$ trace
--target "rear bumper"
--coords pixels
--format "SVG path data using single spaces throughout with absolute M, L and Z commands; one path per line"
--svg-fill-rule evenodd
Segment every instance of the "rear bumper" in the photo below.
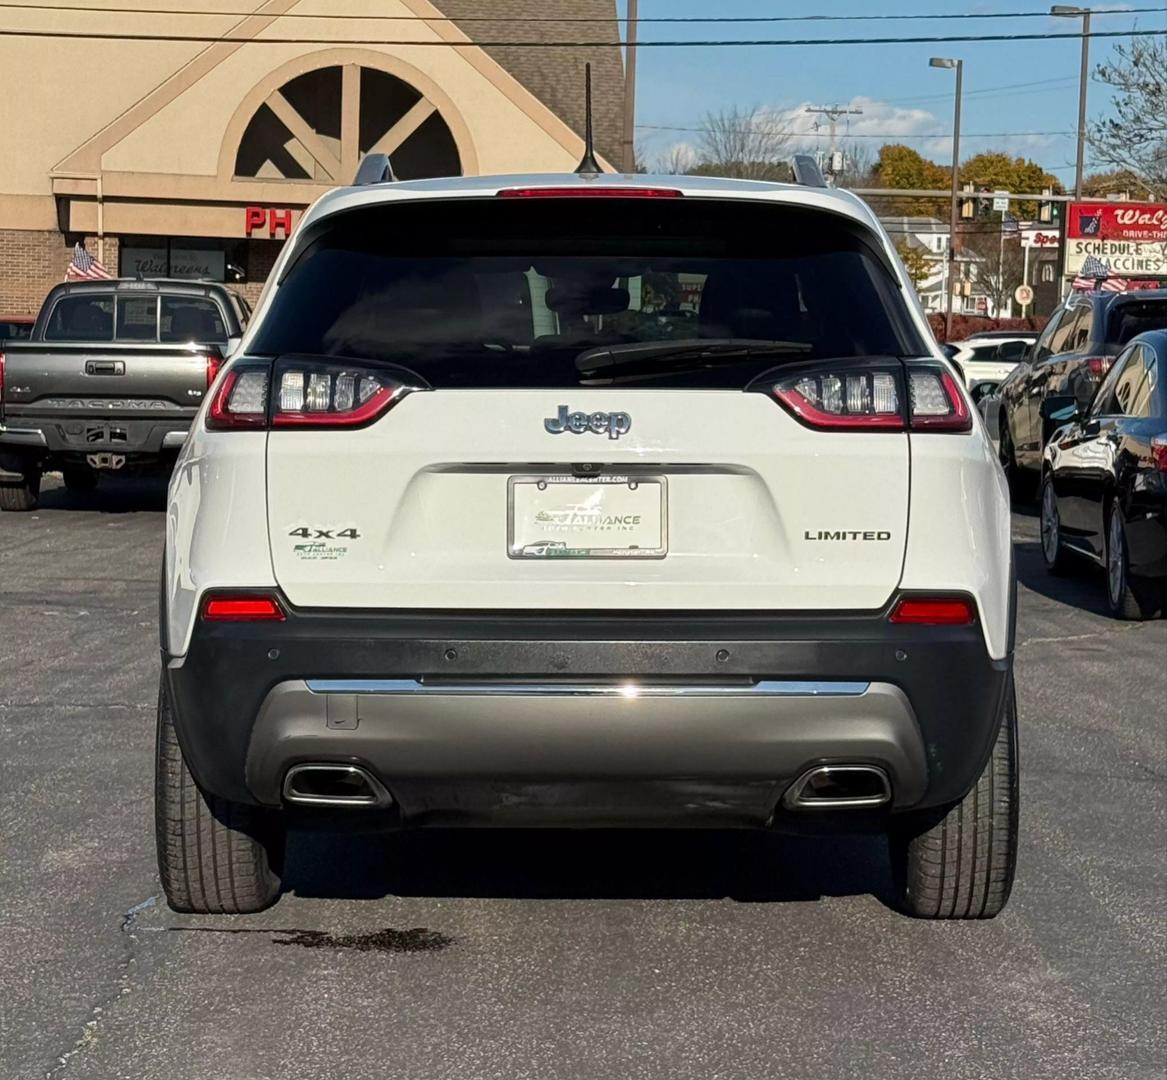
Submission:
M 978 777 L 991 748 L 1010 677 L 1011 659 L 990 660 L 980 627 L 891 626 L 885 612 L 800 616 L 747 613 L 644 613 L 622 616 L 578 615 L 308 612 L 288 608 L 283 623 L 198 623 L 188 654 L 165 665 L 180 739 L 192 771 L 205 789 L 235 801 L 277 805 L 287 768 L 303 762 L 342 762 L 364 766 L 388 789 L 403 820 L 416 823 L 608 824 L 642 822 L 761 824 L 772 818 L 786 788 L 808 768 L 821 763 L 868 763 L 885 769 L 892 781 L 893 810 L 945 805 L 963 797 Z
M 26 415 L 9 417 L 5 423 L 0 423 L 0 453 L 43 458 L 58 455 L 83 455 L 95 453 L 116 453 L 128 455 L 156 455 L 169 451 L 177 451 L 182 445 L 190 426 L 191 417 L 127 417 L 89 414 L 75 417 Z

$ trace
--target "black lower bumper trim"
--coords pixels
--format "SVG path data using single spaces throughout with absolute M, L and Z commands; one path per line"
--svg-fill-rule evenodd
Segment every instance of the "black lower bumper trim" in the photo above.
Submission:
M 280 684 L 312 679 L 537 680 L 741 683 L 770 680 L 859 680 L 901 689 L 918 726 L 923 776 L 905 777 L 909 790 L 922 792 L 914 805 L 921 807 L 955 803 L 971 788 L 989 755 L 1011 674 L 1011 657 L 996 662 L 988 656 L 980 627 L 922 627 L 889 624 L 885 613 L 795 615 L 764 613 L 664 613 L 549 615 L 537 613 L 301 612 L 282 600 L 289 617 L 282 623 L 198 623 L 187 655 L 167 661 L 167 672 L 180 740 L 193 773 L 206 790 L 238 802 L 272 802 L 270 780 L 247 776 L 257 720 L 270 693 Z M 813 746 L 813 723 L 803 734 Z

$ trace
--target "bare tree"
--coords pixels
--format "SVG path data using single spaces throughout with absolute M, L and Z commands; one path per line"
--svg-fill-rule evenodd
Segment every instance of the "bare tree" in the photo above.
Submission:
M 1022 283 L 1024 260 L 1019 231 L 1001 233 L 999 223 L 984 221 L 971 223 L 958 234 L 958 250 L 972 256 L 974 264 L 973 279 L 990 301 L 994 314 L 1000 318 L 1016 287 Z
M 692 169 L 698 165 L 698 157 L 692 146 L 686 143 L 677 143 L 672 146 L 662 155 L 655 160 L 654 171 L 659 174 L 676 175 L 684 175 L 690 173 Z
M 859 140 L 840 143 L 839 148 L 844 154 L 844 170 L 836 179 L 837 187 L 846 188 L 876 186 L 873 177 L 876 161 L 876 153 L 871 144 Z
M 1111 59 L 1097 68 L 1097 77 L 1115 90 L 1112 104 L 1114 113 L 1093 126 L 1090 133 L 1090 145 L 1096 159 L 1110 166 L 1131 172 L 1154 198 L 1167 198 L 1167 40 L 1136 37 L 1131 43 L 1116 45 Z
M 705 117 L 697 149 L 699 164 L 690 171 L 756 180 L 789 180 L 788 148 L 792 133 L 783 129 L 780 116 L 759 108 L 746 109 L 731 107 Z

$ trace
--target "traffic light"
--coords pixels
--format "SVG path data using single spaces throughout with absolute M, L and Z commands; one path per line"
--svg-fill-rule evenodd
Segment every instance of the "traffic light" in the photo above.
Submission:
M 977 210 L 977 200 L 973 195 L 974 187 L 972 183 L 964 183 L 963 188 L 965 196 L 960 198 L 959 203 L 959 215 L 962 220 L 971 220 L 975 218 Z
M 1051 187 L 1046 187 L 1042 189 L 1043 201 L 1039 202 L 1038 217 L 1038 221 L 1043 224 L 1048 224 L 1053 222 L 1054 218 L 1054 203 L 1047 198 L 1052 196 L 1053 192 Z

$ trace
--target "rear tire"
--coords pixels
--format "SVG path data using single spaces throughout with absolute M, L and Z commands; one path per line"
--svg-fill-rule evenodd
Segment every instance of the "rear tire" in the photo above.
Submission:
M 39 498 L 41 475 L 39 471 L 24 472 L 21 479 L 17 481 L 0 481 L 0 511 L 8 511 L 25 512 L 35 510 L 39 504 Z
M 907 914 L 924 919 L 985 919 L 997 916 L 1008 900 L 1014 879 L 1018 846 L 1019 784 L 1017 729 L 1015 694 L 1010 685 L 997 738 L 987 764 L 973 789 L 938 821 L 934 818 L 901 824 L 888 838 L 901 909 Z
M 257 912 L 271 905 L 279 896 L 286 830 L 275 814 L 256 807 L 233 803 L 201 791 L 187 767 L 177 738 L 165 679 L 160 683 L 156 750 L 155 825 L 159 875 L 169 906 L 178 913 L 229 914 Z
M 1040 526 L 1040 544 L 1045 565 L 1048 572 L 1056 576 L 1064 576 L 1072 570 L 1072 556 L 1065 548 L 1061 541 L 1061 528 L 1059 512 L 1051 474 L 1047 473 L 1043 479 L 1041 489 L 1039 522 Z
M 1163 589 L 1131 576 L 1121 507 L 1116 501 L 1112 501 L 1106 514 L 1106 568 L 1108 605 L 1112 614 L 1117 618 L 1140 621 L 1154 618 L 1160 614 L 1164 605 Z
M 68 491 L 72 493 L 90 493 L 98 487 L 99 478 L 96 470 L 83 465 L 65 467 L 62 471 L 64 483 Z

